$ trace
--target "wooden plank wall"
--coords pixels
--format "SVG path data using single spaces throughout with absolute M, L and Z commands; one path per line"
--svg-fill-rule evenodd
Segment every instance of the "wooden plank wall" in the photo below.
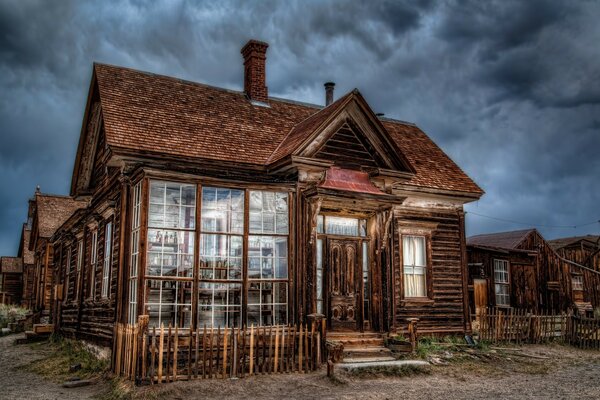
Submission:
M 562 248 L 557 250 L 557 253 L 562 257 L 593 269 L 600 272 L 600 252 L 596 253 L 594 248 L 590 246 L 586 246 L 582 243 L 578 243 L 574 245 Z M 584 285 L 584 301 L 592 303 L 593 309 L 600 308 L 600 275 L 594 273 L 580 268 L 572 267 L 575 270 L 583 275 Z
M 402 208 L 395 212 L 395 219 L 415 221 L 415 226 L 420 222 L 437 224 L 437 228 L 432 232 L 430 250 L 431 248 L 432 275 L 426 278 L 431 279 L 432 295 L 431 301 L 409 303 L 404 300 L 402 276 L 402 258 L 398 236 L 394 242 L 394 281 L 395 325 L 396 329 L 403 330 L 407 328 L 406 318 L 419 318 L 419 332 L 425 334 L 463 333 L 465 329 L 465 321 L 463 305 L 463 269 L 461 253 L 461 232 L 463 228 L 460 223 L 460 219 L 457 210 Z M 396 230 L 400 229 L 396 224 Z

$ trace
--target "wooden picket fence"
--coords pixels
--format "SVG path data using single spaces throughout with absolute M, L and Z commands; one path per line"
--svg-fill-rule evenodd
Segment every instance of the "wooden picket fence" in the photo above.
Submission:
M 600 319 L 594 318 L 588 318 L 573 316 L 572 319 L 569 338 L 569 343 L 578 347 L 585 349 L 593 349 L 600 350 Z
M 579 347 L 600 349 L 600 319 L 584 318 L 567 313 L 542 312 L 535 314 L 531 311 L 520 309 L 500 309 L 481 309 L 477 316 L 479 339 L 493 343 L 510 342 L 519 344 L 530 343 L 537 344 L 557 340 L 572 344 Z
M 147 329 L 143 320 L 135 325 L 118 325 L 115 329 L 115 348 L 118 352 L 113 358 L 113 369 L 116 374 L 137 382 L 161 383 L 181 380 L 225 378 L 240 378 L 251 375 L 285 373 L 302 373 L 316 370 L 325 360 L 324 324 L 314 323 L 310 326 L 304 325 L 297 326 L 287 325 L 237 328 L 205 327 L 195 330 L 166 327 Z
M 113 355 L 112 362 L 112 369 L 115 374 L 130 379 L 134 379 L 136 375 L 137 357 L 139 347 L 140 337 L 142 337 L 139 326 L 135 325 L 116 323 L 114 329 Z

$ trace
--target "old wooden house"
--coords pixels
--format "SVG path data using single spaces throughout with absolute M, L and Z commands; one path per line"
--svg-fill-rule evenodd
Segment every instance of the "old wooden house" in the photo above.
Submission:
M 22 284 L 23 268 L 22 259 L 18 257 L 9 257 L 5 256 L 0 258 L 0 303 L 5 304 L 20 304 L 22 292 Z
M 563 258 L 581 265 L 584 268 L 573 268 L 572 277 L 572 287 L 574 295 L 574 302 L 580 304 L 580 308 L 588 307 L 588 303 L 595 310 L 600 311 L 600 283 L 598 279 L 598 274 L 592 271 L 600 272 L 600 236 L 594 235 L 585 235 L 587 236 L 569 237 L 551 240 L 547 243 Z
M 31 218 L 31 229 L 29 236 L 28 250 L 33 252 L 33 276 L 26 276 L 24 282 L 32 281 L 31 292 L 26 295 L 30 298 L 28 306 L 31 310 L 39 315 L 36 319 L 41 317 L 43 321 L 49 320 L 52 303 L 54 284 L 53 278 L 54 264 L 54 248 L 50 239 L 58 227 L 78 209 L 86 205 L 85 201 L 73 199 L 73 197 L 45 194 L 36 189 L 33 199 L 29 203 L 28 219 Z
M 527 229 L 523 230 L 480 235 L 469 237 L 467 243 L 469 274 L 470 308 L 473 315 L 482 307 L 499 307 L 560 312 L 572 309 L 584 313 L 592 310 L 589 292 L 584 291 L 582 279 L 585 270 L 562 255 L 558 254 L 536 229 Z M 598 274 L 589 273 L 590 286 L 599 284 Z
M 31 221 L 23 224 L 21 234 L 17 256 L 22 260 L 23 269 L 22 282 L 22 286 L 21 290 L 22 294 L 21 299 L 21 305 L 26 308 L 31 308 L 34 302 L 33 299 L 35 270 L 34 261 L 34 253 L 29 247 L 29 243 L 31 232 Z
M 267 44 L 252 40 L 243 47 L 244 87 L 243 93 L 115 66 L 94 64 L 73 175 L 70 195 L 89 204 L 73 213 L 51 237 L 55 270 L 55 322 L 63 332 L 98 342 L 111 342 L 113 322 L 134 324 L 140 315 L 149 315 L 150 326 L 170 325 L 180 327 L 266 325 L 304 322 L 322 315 L 331 331 L 404 331 L 409 317 L 420 318 L 419 328 L 422 333 L 461 333 L 469 330 L 465 232 L 463 204 L 479 199 L 483 192 L 417 125 L 377 116 L 357 89 L 333 101 L 333 84 L 326 84 L 326 107 L 269 97 L 265 73 Z

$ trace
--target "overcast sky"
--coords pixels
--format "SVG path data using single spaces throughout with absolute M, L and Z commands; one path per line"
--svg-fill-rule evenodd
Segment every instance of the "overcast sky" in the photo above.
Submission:
M 550 227 L 580 225 L 600 220 L 600 23 L 600 2 L 594 1 L 339 1 L 325 2 L 265 1 L 213 2 L 151 1 L 48 1 L 0 0 L 0 255 L 16 254 L 21 223 L 26 219 L 27 201 L 39 184 L 43 192 L 67 194 L 94 60 L 239 90 L 243 87 L 241 47 L 250 38 L 268 41 L 267 80 L 271 95 L 320 104 L 324 102 L 323 82 L 336 81 L 336 98 L 357 86 L 376 112 L 418 124 L 487 192 L 481 200 L 466 207 L 467 211 L 526 224 L 522 225 L 467 214 L 467 235 L 537 226 L 547 238 L 600 232 L 599 222 L 575 229 Z

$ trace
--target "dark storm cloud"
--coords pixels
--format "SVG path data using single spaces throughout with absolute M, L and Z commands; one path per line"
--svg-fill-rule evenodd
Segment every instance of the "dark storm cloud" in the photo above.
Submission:
M 547 225 L 570 225 L 599 219 L 600 125 L 600 25 L 595 21 L 600 12 L 599 2 L 532 1 L 231 1 L 209 2 L 175 1 L 0 1 L 0 204 L 0 254 L 15 253 L 19 227 L 25 217 L 26 201 L 38 183 L 45 192 L 67 193 L 93 61 L 115 64 L 240 90 L 242 83 L 242 64 L 239 49 L 251 37 L 269 42 L 267 77 L 269 89 L 273 95 L 322 104 L 324 81 L 335 80 L 337 97 L 357 86 L 377 112 L 418 123 L 444 150 L 488 192 L 482 200 L 466 207 L 471 211 L 501 218 Z M 469 234 L 522 227 L 471 215 L 467 217 Z M 577 230 L 543 229 L 549 237 L 599 231 L 598 225 Z

